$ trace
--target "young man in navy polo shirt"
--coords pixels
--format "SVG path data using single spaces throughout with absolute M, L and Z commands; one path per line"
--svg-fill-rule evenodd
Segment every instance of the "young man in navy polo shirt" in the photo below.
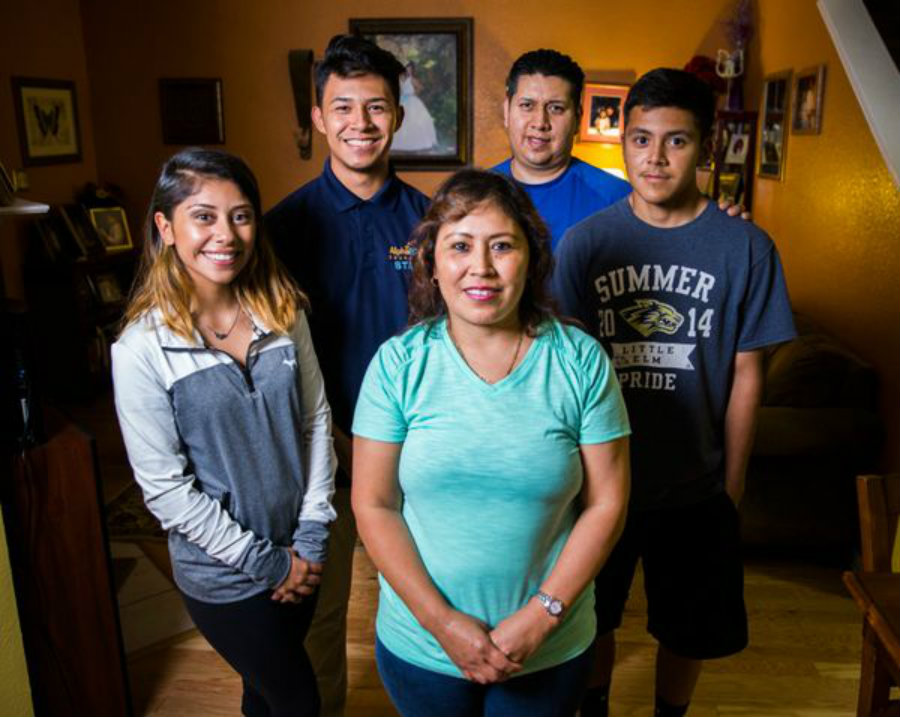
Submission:
M 310 326 L 333 414 L 335 446 L 339 462 L 334 506 L 339 515 L 330 532 L 329 551 L 316 612 L 306 643 L 319 682 L 323 716 L 341 715 L 346 697 L 346 615 L 356 531 L 350 507 L 351 429 L 354 407 L 365 370 L 380 344 L 405 326 L 407 317 L 407 291 L 411 260 L 410 233 L 426 210 L 428 198 L 395 176 L 389 164 L 389 146 L 404 117 L 399 102 L 399 78 L 405 69 L 393 55 L 364 39 L 352 36 L 335 36 L 316 70 L 316 103 L 311 115 L 316 128 L 326 137 L 330 154 L 321 175 L 284 199 L 266 215 L 266 225 L 277 252 L 311 300 Z

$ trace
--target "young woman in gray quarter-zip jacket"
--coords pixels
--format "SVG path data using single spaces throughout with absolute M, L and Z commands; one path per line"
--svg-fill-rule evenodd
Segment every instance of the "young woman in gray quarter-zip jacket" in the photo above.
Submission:
M 243 161 L 222 151 L 191 148 L 178 153 L 163 166 L 148 213 L 142 265 L 125 315 L 125 328 L 112 350 L 116 409 L 131 464 L 148 508 L 168 532 L 174 577 L 197 628 L 244 678 L 242 710 L 245 715 L 318 715 L 319 700 L 314 677 L 303 646 L 326 557 L 328 525 L 336 516 L 331 504 L 335 463 L 331 435 L 331 416 L 305 313 L 306 299 L 277 262 L 261 230 L 261 207 L 256 179 Z

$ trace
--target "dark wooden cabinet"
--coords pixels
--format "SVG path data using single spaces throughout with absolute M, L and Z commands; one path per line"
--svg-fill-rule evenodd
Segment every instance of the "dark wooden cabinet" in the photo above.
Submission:
M 132 713 L 116 598 L 111 578 L 110 560 L 101 505 L 94 440 L 54 411 L 45 412 L 46 439 L 41 443 L 10 455 L 10 478 L 3 487 L 3 511 L 35 714 L 61 716 L 90 715 L 118 717 Z
M 63 401 L 82 400 L 93 396 L 110 383 L 109 348 L 116 337 L 135 269 L 136 253 L 132 251 L 96 255 L 72 260 L 59 257 L 49 261 L 38 242 L 32 242 L 25 268 L 26 301 L 33 321 L 37 379 L 45 396 Z

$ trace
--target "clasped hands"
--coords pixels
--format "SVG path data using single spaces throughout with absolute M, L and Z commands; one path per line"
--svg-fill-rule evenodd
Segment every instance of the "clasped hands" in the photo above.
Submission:
M 300 603 L 304 597 L 313 594 L 320 583 L 323 567 L 323 563 L 315 563 L 304 560 L 291 549 L 291 568 L 287 577 L 273 592 L 271 599 L 283 603 Z
M 437 630 L 433 633 L 450 658 L 467 679 L 482 684 L 501 682 L 520 670 L 528 657 L 533 654 L 555 626 L 556 620 L 548 615 L 534 600 L 530 600 L 525 606 L 492 628 L 477 618 L 452 609 L 448 616 L 441 621 Z

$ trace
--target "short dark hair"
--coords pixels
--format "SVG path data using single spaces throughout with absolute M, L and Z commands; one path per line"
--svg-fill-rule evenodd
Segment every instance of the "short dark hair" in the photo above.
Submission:
M 355 35 L 336 35 L 329 42 L 323 59 L 316 65 L 315 74 L 316 98 L 317 104 L 321 106 L 325 86 L 329 77 L 334 73 L 343 79 L 368 74 L 372 74 L 382 77 L 387 83 L 393 95 L 394 102 L 399 105 L 400 87 L 400 77 L 405 69 L 398 59 L 390 52 L 361 36 Z
M 549 77 L 560 77 L 568 81 L 572 89 L 572 97 L 577 111 L 580 111 L 581 97 L 583 92 L 585 77 L 583 70 L 570 56 L 551 49 L 540 49 L 527 52 L 514 61 L 506 80 L 506 93 L 508 99 L 512 98 L 517 90 L 519 76 L 537 74 Z
M 715 97 L 711 88 L 694 74 L 682 70 L 667 68 L 657 68 L 641 76 L 629 90 L 624 107 L 624 125 L 627 126 L 631 110 L 635 107 L 647 108 L 674 107 L 692 112 L 702 141 L 706 140 L 711 134 L 715 113 Z
M 495 172 L 473 169 L 464 169 L 455 173 L 440 186 L 424 217 L 413 232 L 411 241 L 416 250 L 413 261 L 413 270 L 409 294 L 410 324 L 432 321 L 446 314 L 447 310 L 439 287 L 432 282 L 435 270 L 435 249 L 438 233 L 443 225 L 460 220 L 484 204 L 495 206 L 517 224 L 525 236 L 529 249 L 529 260 L 524 291 L 519 303 L 519 318 L 526 331 L 533 337 L 543 321 L 557 315 L 547 285 L 552 269 L 552 258 L 549 232 L 526 192 L 510 178 Z

